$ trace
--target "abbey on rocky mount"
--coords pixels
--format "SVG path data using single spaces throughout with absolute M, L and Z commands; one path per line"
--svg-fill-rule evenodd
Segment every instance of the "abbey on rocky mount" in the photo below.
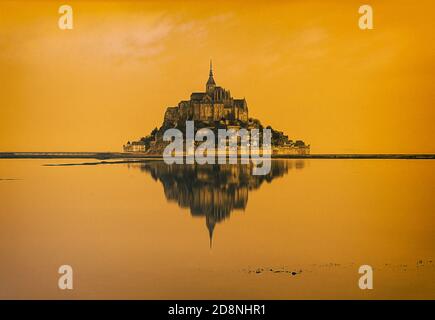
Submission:
M 270 126 L 264 127 L 259 120 L 248 116 L 248 107 L 245 99 L 236 99 L 232 97 L 230 91 L 222 87 L 217 86 L 213 76 L 212 63 L 210 62 L 209 76 L 205 86 L 205 92 L 193 92 L 190 96 L 189 100 L 180 101 L 177 106 L 167 107 L 162 124 L 158 129 L 157 127 L 148 135 L 143 137 L 138 141 L 127 142 L 123 147 L 124 152 L 141 152 L 156 155 L 161 155 L 165 147 L 169 142 L 162 140 L 166 130 L 174 128 L 178 129 L 184 133 L 186 132 L 186 121 L 193 121 L 195 124 L 195 133 L 198 129 L 205 128 L 211 129 L 216 134 L 219 129 L 244 129 L 248 130 L 257 129 L 261 131 L 265 128 L 270 129 L 272 134 L 271 141 L 273 154 L 310 154 L 310 146 L 305 144 L 302 140 L 291 141 L 282 131 L 275 130 Z

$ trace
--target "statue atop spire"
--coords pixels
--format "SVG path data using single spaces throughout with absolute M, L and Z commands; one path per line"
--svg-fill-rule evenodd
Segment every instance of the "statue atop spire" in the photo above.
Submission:
M 210 58 L 210 67 L 209 76 L 208 80 L 206 84 L 206 92 L 209 93 L 213 91 L 216 85 L 216 84 L 213 77 L 212 65 L 212 61 Z

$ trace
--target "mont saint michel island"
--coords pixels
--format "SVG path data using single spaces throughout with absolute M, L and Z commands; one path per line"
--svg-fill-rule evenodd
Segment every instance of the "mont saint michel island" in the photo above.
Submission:
M 261 133 L 264 128 L 271 130 L 271 150 L 272 154 L 283 154 L 308 155 L 310 152 L 310 145 L 305 144 L 304 140 L 291 140 L 284 132 L 273 129 L 271 126 L 264 127 L 260 120 L 250 117 L 248 111 L 248 105 L 245 98 L 241 99 L 233 98 L 230 91 L 216 84 L 213 73 L 211 60 L 208 79 L 206 83 L 204 92 L 192 92 L 189 100 L 183 100 L 179 102 L 177 106 L 168 107 L 165 112 L 163 122 L 160 128 L 154 128 L 149 135 L 141 138 L 137 141 L 128 141 L 123 147 L 124 152 L 135 153 L 142 153 L 150 155 L 162 155 L 164 149 L 170 143 L 163 139 L 165 131 L 169 129 L 177 129 L 186 134 L 186 121 L 194 121 L 195 126 L 194 131 L 207 128 L 213 131 L 217 137 L 218 129 L 235 130 L 239 130 L 244 129 L 249 131 L 256 129 Z

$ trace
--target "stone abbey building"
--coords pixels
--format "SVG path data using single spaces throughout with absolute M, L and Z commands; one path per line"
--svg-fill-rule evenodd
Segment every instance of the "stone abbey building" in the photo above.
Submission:
M 233 122 L 235 121 L 248 122 L 248 107 L 245 99 L 234 99 L 231 95 L 230 91 L 216 85 L 215 81 L 213 77 L 212 65 L 210 61 L 210 68 L 209 77 L 205 87 L 205 92 L 196 92 L 192 93 L 189 100 L 179 102 L 178 106 L 172 107 L 168 107 L 165 113 L 164 120 L 166 124 L 175 125 L 180 121 L 192 120 L 204 122 L 227 121 Z

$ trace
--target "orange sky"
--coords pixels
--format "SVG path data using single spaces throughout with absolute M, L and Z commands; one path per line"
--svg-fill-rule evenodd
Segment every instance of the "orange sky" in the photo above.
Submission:
M 435 4 L 431 1 L 370 1 L 374 11 L 374 30 L 363 31 L 358 28 L 358 7 L 366 1 L 196 1 L 192 2 L 136 1 L 0 1 L 0 151 L 120 151 L 124 142 L 147 135 L 151 129 L 161 124 L 165 108 L 188 98 L 191 92 L 203 90 L 208 74 L 209 58 L 213 59 L 216 83 L 230 90 L 234 97 L 247 99 L 250 115 L 285 132 L 293 139 L 302 139 L 311 144 L 313 153 L 391 153 L 435 153 L 434 119 L 435 47 L 433 40 Z M 61 31 L 58 27 L 58 7 L 66 3 L 72 5 L 74 12 L 74 30 Z

